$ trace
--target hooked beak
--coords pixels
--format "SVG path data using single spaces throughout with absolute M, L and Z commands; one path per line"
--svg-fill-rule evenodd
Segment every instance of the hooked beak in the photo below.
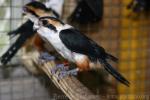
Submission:
M 27 7 L 23 7 L 22 10 L 22 16 L 26 16 L 27 12 Z

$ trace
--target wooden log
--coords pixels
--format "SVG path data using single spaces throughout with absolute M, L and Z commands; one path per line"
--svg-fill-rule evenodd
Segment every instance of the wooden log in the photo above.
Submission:
M 36 63 L 40 69 L 42 69 L 45 73 L 51 80 L 56 86 L 57 87 L 71 100 L 101 100 L 100 96 L 99 95 L 95 95 L 86 87 L 76 78 L 73 76 L 67 76 L 60 80 L 58 80 L 58 77 L 57 79 L 59 72 L 59 70 L 56 74 L 52 75 L 51 71 L 53 67 L 55 67 L 56 66 L 54 61 L 49 62 L 42 65 L 42 66 L 38 64 L 38 55 L 39 57 L 38 53 L 29 53 L 22 57 L 23 64 L 27 66 L 32 63 Z M 32 64 L 32 65 L 36 65 L 34 64 Z

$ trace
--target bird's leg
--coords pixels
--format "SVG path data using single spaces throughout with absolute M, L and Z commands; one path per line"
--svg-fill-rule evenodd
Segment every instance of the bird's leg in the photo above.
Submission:
M 39 61 L 41 64 L 45 63 L 49 61 L 55 60 L 55 57 L 50 55 L 50 54 L 46 52 L 42 52 L 41 54 L 40 52 Z
M 59 72 L 58 76 L 58 80 L 59 80 L 67 76 L 72 75 L 74 76 L 77 75 L 77 74 L 79 70 L 79 68 L 74 68 L 76 69 L 69 70 L 68 63 L 64 63 L 66 64 L 59 64 L 54 67 L 51 71 L 51 72 L 53 75 L 57 73 L 58 72 Z
M 63 61 L 64 66 L 69 66 L 69 62 L 67 61 Z
M 66 71 L 68 70 L 63 70 L 59 73 L 58 78 L 59 80 L 67 76 L 71 75 L 72 77 L 72 75 L 75 76 L 76 76 L 79 70 L 79 68 L 76 68 L 71 70 Z

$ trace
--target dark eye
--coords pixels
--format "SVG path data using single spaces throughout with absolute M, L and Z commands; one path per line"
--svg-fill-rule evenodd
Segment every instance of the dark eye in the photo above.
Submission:
M 48 21 L 46 20 L 42 20 L 42 25 L 44 26 L 48 25 Z

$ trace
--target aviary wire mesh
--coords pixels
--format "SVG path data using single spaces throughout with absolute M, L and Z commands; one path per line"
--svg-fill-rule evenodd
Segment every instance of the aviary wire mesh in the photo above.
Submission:
M 72 24 L 94 40 L 95 41 L 103 46 L 106 50 L 119 58 L 120 60 L 118 64 L 114 64 L 119 71 L 131 82 L 131 86 L 129 88 L 122 85 L 118 83 L 111 77 L 110 78 L 112 85 L 108 87 L 101 87 L 105 90 L 107 88 L 107 94 L 105 94 L 101 90 L 95 91 L 98 93 L 103 94 L 106 98 L 110 99 L 131 100 L 137 100 L 141 97 L 141 100 L 149 100 L 150 96 L 150 85 L 149 87 L 150 79 L 150 66 L 149 68 L 150 62 L 150 44 L 149 46 L 150 40 L 150 18 L 143 16 L 139 16 L 139 18 L 135 20 L 127 16 L 130 11 L 126 10 L 126 6 L 131 0 L 122 0 L 124 1 L 116 0 L 104 0 L 104 14 L 103 21 L 91 24 L 85 25 L 76 24 L 72 23 Z M 46 76 L 42 75 L 33 75 L 27 71 L 25 67 L 21 65 L 15 65 L 15 66 L 4 69 L 1 66 L 0 71 L 0 100 L 57 100 L 61 100 L 64 94 L 59 90 L 50 82 Z M 16 28 L 22 21 L 21 12 L 22 6 L 31 0 L 1 0 L 0 3 L 0 45 L 0 54 L 4 53 L 7 48 L 11 43 L 10 41 L 10 37 L 6 36 L 7 32 Z M 73 9 L 75 5 L 75 0 L 65 0 L 62 19 L 66 20 Z M 11 64 L 13 65 L 18 62 L 17 56 L 13 59 Z M 88 81 L 88 84 L 92 85 L 93 83 Z M 17 54 L 21 57 L 21 52 Z M 81 77 L 78 79 L 82 79 L 82 75 Z M 61 99 L 58 97 L 60 95 Z M 64 100 L 67 98 L 63 98 Z
M 34 75 L 26 70 L 28 69 L 26 68 L 21 64 L 17 61 L 19 61 L 19 57 L 23 54 L 22 50 L 12 59 L 11 63 L 9 63 L 10 66 L 6 68 L 3 66 L 0 67 L 0 100 L 44 100 L 55 100 L 57 93 L 58 94 L 62 95 L 61 91 L 58 90 L 52 83 L 48 81 L 50 79 L 44 75 Z M 1 22 L 0 29 L 0 55 L 2 55 L 13 42 L 16 39 L 12 39 L 6 35 L 10 30 L 14 30 L 15 29 L 23 22 L 22 14 L 22 6 L 27 3 L 31 1 L 32 0 L 1 0 L 0 3 L 0 10 L 1 8 L 0 15 L 0 24 Z

